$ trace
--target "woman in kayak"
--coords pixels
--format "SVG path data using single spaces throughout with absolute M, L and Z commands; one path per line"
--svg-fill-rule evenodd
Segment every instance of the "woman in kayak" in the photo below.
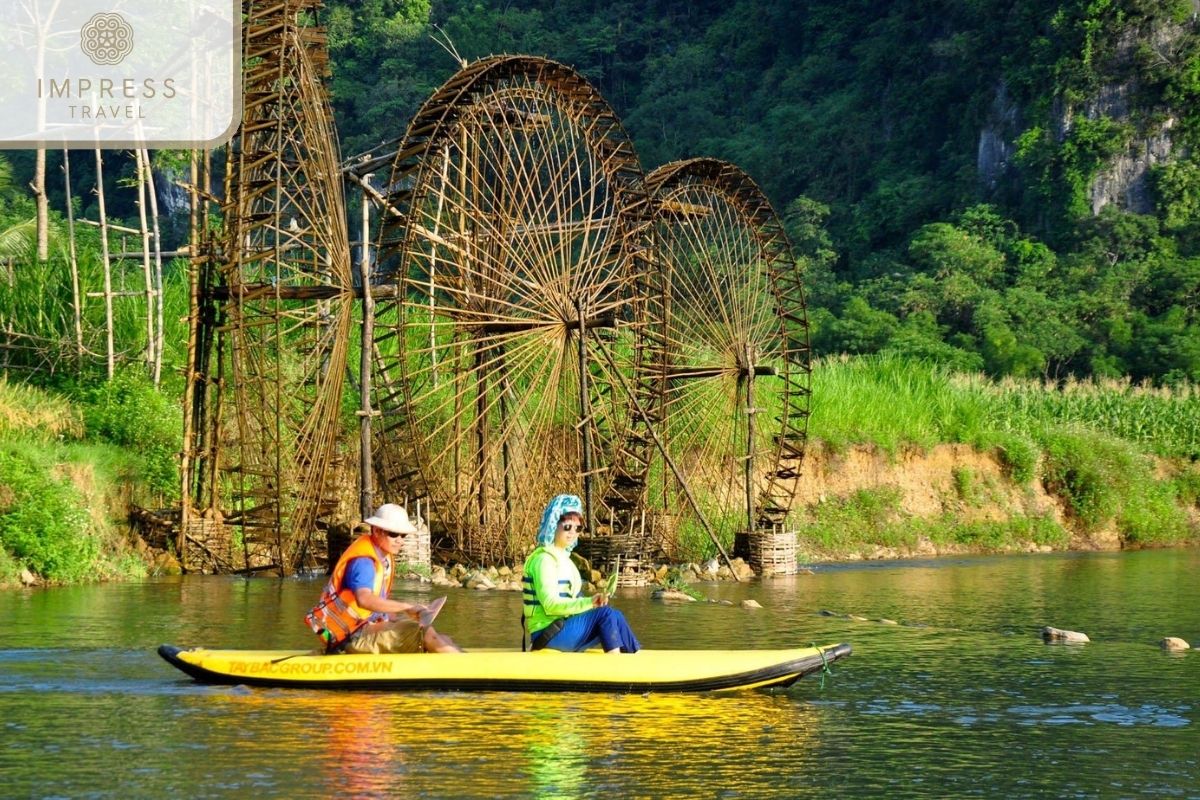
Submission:
M 582 502 L 575 495 L 558 495 L 546 506 L 537 536 L 537 548 L 526 558 L 523 574 L 523 621 L 530 634 L 533 650 L 548 648 L 564 651 L 583 651 L 598 644 L 608 653 L 634 653 L 640 649 L 640 645 L 621 612 L 609 606 L 607 594 L 599 593 L 590 597 L 580 597 L 581 577 L 569 554 L 574 548 L 583 525 Z

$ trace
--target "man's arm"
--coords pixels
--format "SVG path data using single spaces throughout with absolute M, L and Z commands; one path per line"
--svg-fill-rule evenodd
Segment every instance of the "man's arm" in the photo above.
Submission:
M 392 614 L 406 614 L 415 620 L 424 606 L 408 603 L 402 601 L 379 597 L 371 588 L 360 587 L 355 590 L 355 600 L 359 606 L 369 611 Z

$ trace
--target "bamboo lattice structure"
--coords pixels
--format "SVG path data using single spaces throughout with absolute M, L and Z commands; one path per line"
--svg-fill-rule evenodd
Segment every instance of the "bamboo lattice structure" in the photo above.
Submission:
M 387 210 L 380 238 L 381 261 L 375 283 L 394 287 L 376 307 L 375 462 L 380 491 L 390 498 L 430 498 L 432 515 L 463 556 L 475 561 L 512 560 L 531 540 L 547 497 L 568 490 L 584 496 L 593 535 L 625 527 L 641 496 L 648 444 L 615 389 L 614 368 L 636 377 L 645 346 L 641 283 L 649 221 L 640 165 L 629 139 L 609 106 L 579 74 L 561 64 L 538 58 L 499 56 L 469 64 L 439 89 L 419 110 L 391 161 L 391 173 L 381 199 Z M 615 367 L 599 357 L 599 346 L 621 354 Z
M 343 190 L 330 107 L 322 79 L 329 69 L 324 32 L 310 23 L 319 1 L 246 2 L 243 29 L 243 121 L 228 149 L 221 229 L 202 243 L 195 290 L 199 295 L 190 344 L 192 368 L 189 372 L 190 419 L 184 459 L 186 503 L 180 547 L 186 551 L 188 526 L 201 518 L 220 518 L 240 531 L 243 550 L 233 567 L 249 570 L 272 568 L 284 574 L 316 564 L 313 540 L 318 521 L 335 505 L 327 480 L 339 432 L 337 419 L 346 364 L 354 294 Z
M 758 186 L 735 165 L 704 157 L 663 165 L 647 178 L 656 211 L 654 293 L 660 300 L 650 306 L 661 311 L 652 322 L 662 349 L 658 360 L 646 363 L 659 383 L 661 436 L 693 491 L 705 499 L 704 515 L 719 539 L 732 542 L 735 532 L 776 529 L 790 510 L 805 447 L 809 412 L 811 366 L 807 317 L 801 274 L 780 221 Z M 671 556 L 680 527 L 696 523 L 695 510 L 682 501 L 678 481 L 664 468 L 649 481 L 648 511 L 659 547 Z

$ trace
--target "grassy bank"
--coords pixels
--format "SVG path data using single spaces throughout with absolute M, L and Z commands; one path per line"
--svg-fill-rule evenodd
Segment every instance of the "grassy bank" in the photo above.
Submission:
M 172 500 L 178 483 L 175 461 L 180 427 L 177 405 L 151 388 L 145 380 L 130 372 L 103 386 L 52 391 L 9 382 L 0 376 L 0 585 L 18 584 L 24 571 L 48 583 L 66 583 L 145 575 L 146 565 L 131 546 L 123 523 L 130 502 L 148 504 Z
M 834 557 L 880 547 L 913 553 L 925 543 L 969 550 L 1013 550 L 1034 546 L 1062 548 L 1104 535 L 1122 546 L 1166 545 L 1197 541 L 1197 500 L 1200 495 L 1200 391 L 1197 387 L 1151 388 L 1114 381 L 1048 385 L 1032 381 L 992 381 L 977 375 L 957 375 L 937 366 L 884 357 L 826 360 L 814 371 L 814 404 L 810 433 L 815 442 L 835 454 L 857 446 L 877 449 L 883 458 L 894 460 L 914 451 L 928 451 L 942 444 L 963 444 L 999 461 L 1008 489 L 1043 490 L 1061 506 L 1061 516 L 1018 514 L 967 523 L 955 512 L 924 516 L 903 513 L 898 492 L 884 485 L 867 488 L 793 512 L 802 540 L 815 552 Z M 999 487 L 962 467 L 953 472 L 953 508 L 982 507 Z
M 814 372 L 814 400 L 807 476 L 823 471 L 836 477 L 836 489 L 800 499 L 791 518 L 809 558 L 879 557 L 940 552 L 982 552 L 1080 547 L 1102 542 L 1104 546 L 1158 546 L 1196 541 L 1200 493 L 1200 391 L 1191 386 L 1155 390 L 1117 382 L 1049 386 L 1034 382 L 994 381 L 888 357 L 825 360 Z M 131 548 L 122 522 L 130 500 L 149 507 L 177 501 L 180 410 L 173 395 L 153 390 L 135 368 L 108 384 L 36 389 L 0 379 L 0 584 L 18 583 L 22 569 L 52 583 L 143 575 L 146 568 Z M 938 466 L 945 480 L 923 493 L 939 497 L 932 506 L 914 512 L 900 480 L 939 482 L 914 474 L 947 447 L 970 456 Z M 701 560 L 714 554 L 712 543 L 698 537 L 681 542 L 680 559 Z M 874 477 L 855 483 L 853 459 L 871 461 Z M 882 480 L 880 463 L 892 471 Z

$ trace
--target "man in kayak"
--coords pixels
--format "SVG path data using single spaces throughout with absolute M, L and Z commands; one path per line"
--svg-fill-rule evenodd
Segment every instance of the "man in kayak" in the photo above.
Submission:
M 431 625 L 421 625 L 422 612 L 429 616 L 427 607 L 388 598 L 393 575 L 394 557 L 402 549 L 403 537 L 418 533 L 403 507 L 393 504 L 384 504 L 366 521 L 371 531 L 357 538 L 339 559 L 317 605 L 306 617 L 306 622 L 322 640 L 326 653 L 373 653 L 462 652 L 449 638 L 437 633 Z
M 545 508 L 537 537 L 538 547 L 526 558 L 523 575 L 523 621 L 529 632 L 533 650 L 545 648 L 566 651 L 583 651 L 599 644 L 606 653 L 635 653 L 641 648 L 622 613 L 608 605 L 608 596 L 603 593 L 580 598 L 581 577 L 569 554 L 574 548 L 583 525 L 583 509 L 579 496 L 558 494 Z

